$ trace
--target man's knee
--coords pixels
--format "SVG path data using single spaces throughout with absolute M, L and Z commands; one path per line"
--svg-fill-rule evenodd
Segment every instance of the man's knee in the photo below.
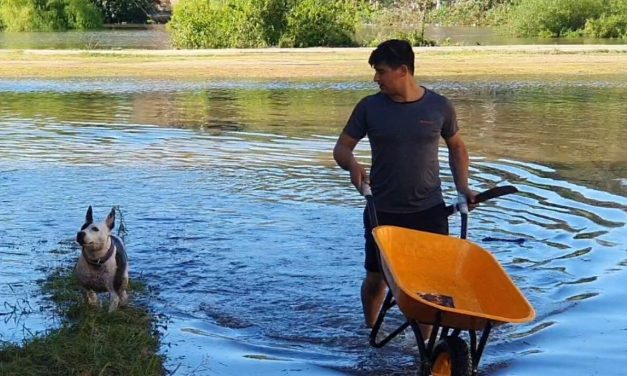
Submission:
M 385 281 L 381 272 L 375 272 L 367 271 L 366 276 L 364 279 L 364 287 L 369 291 L 378 291 L 385 287 Z

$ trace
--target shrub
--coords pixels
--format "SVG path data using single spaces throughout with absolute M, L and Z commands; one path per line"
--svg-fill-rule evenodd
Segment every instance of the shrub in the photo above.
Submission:
M 392 39 L 398 39 L 407 40 L 412 46 L 425 47 L 431 47 L 437 45 L 436 41 L 432 40 L 426 39 L 421 31 L 417 30 L 413 30 L 411 31 L 397 31 L 389 33 L 384 33 L 379 35 L 374 39 L 368 41 L 364 41 L 364 44 L 369 47 L 376 47 L 381 43 L 387 40 Z
M 264 47 L 268 45 L 262 16 L 263 5 L 271 3 L 268 1 L 234 0 L 226 0 L 222 2 L 214 2 L 207 0 L 182 0 L 175 6 L 172 18 L 168 26 L 171 33 L 171 39 L 174 46 L 181 48 L 228 48 Z
M 71 29 L 80 29 L 78 30 L 94 29 L 102 27 L 103 18 L 98 8 L 86 0 L 64 0 L 64 14 L 67 21 L 67 27 Z
M 234 48 L 263 47 L 277 45 L 298 47 L 315 46 L 344 46 L 355 45 L 353 38 L 356 23 L 360 16 L 361 4 L 366 0 L 325 0 L 321 1 L 307 0 L 224 0 L 220 1 L 202 0 L 181 0 L 174 8 L 173 16 L 168 26 L 174 46 L 181 48 Z
M 609 0 L 606 10 L 602 16 L 596 19 L 591 19 L 587 21 L 584 30 L 584 34 L 589 37 L 606 38 L 627 38 L 627 3 L 623 0 Z
M 627 38 L 627 17 L 622 17 L 619 15 L 613 15 L 605 16 L 605 15 L 597 19 L 587 21 L 584 30 L 584 35 L 597 38 Z
M 429 22 L 444 25 L 492 26 L 498 26 L 503 22 L 506 15 L 517 0 L 458 0 L 454 2 L 448 2 L 439 9 L 432 9 L 429 13 Z M 434 1 L 425 0 L 428 4 L 433 4 Z
M 287 15 L 296 0 L 257 0 L 259 4 L 259 10 L 263 28 L 264 38 L 268 45 L 277 45 L 287 26 Z
M 366 6 L 366 1 L 336 0 L 303 0 L 297 2 L 287 16 L 287 22 L 286 31 L 279 42 L 282 47 L 340 46 L 355 46 L 356 44 L 354 36 L 357 24 Z
M 121 23 L 125 22 L 132 23 L 146 23 L 148 19 L 148 10 L 152 9 L 153 5 L 153 0 L 92 0 L 102 13 L 103 16 L 106 23 Z
M 510 18 L 510 26 L 513 34 L 520 36 L 531 37 L 558 37 L 567 35 L 577 31 L 583 29 L 588 20 L 600 17 L 603 13 L 607 4 L 607 0 L 521 0 L 520 4 L 514 8 Z
M 0 0 L 0 19 L 6 31 L 60 31 L 70 29 L 90 29 L 102 27 L 102 17 L 94 5 L 88 0 Z
M 435 46 L 435 42 L 424 38 L 424 32 L 425 22 L 431 10 L 428 6 L 432 5 L 430 0 L 424 0 L 422 4 L 411 0 L 397 0 L 388 7 L 384 7 L 374 12 L 370 19 L 372 23 L 368 25 L 369 33 L 361 33 L 360 40 L 363 45 L 370 46 L 375 46 L 384 41 L 390 39 L 403 39 L 408 41 L 414 46 Z

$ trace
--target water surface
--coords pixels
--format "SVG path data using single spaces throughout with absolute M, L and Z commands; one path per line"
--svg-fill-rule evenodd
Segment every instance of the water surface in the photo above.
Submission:
M 121 206 L 133 277 L 142 276 L 159 292 L 147 302 L 152 310 L 163 317 L 163 349 L 170 370 L 191 375 L 284 374 L 415 375 L 417 350 L 410 331 L 381 350 L 369 348 L 362 321 L 358 291 L 363 273 L 361 214 L 363 201 L 350 186 L 347 174 L 335 166 L 330 151 L 355 102 L 374 90 L 369 82 L 322 83 L 48 80 L 5 80 L 0 82 L 0 251 L 4 270 L 0 276 L 0 340 L 16 342 L 49 328 L 50 312 L 35 283 L 53 268 L 75 260 L 79 252 L 73 240 L 88 205 L 94 205 L 95 217 L 104 217 L 112 205 Z M 472 159 L 472 187 L 478 191 L 499 184 L 515 184 L 521 192 L 484 205 L 471 216 L 470 238 L 492 251 L 535 307 L 539 317 L 529 324 L 501 326 L 494 332 L 481 364 L 483 375 L 619 374 L 627 351 L 625 308 L 621 287 L 626 283 L 626 155 L 624 150 L 627 86 L 624 76 L 604 82 L 588 81 L 549 84 L 526 80 L 513 84 L 477 82 L 425 82 L 454 101 Z M 447 199 L 452 198 L 452 181 L 443 148 L 440 157 Z M 358 145 L 357 156 L 368 164 L 366 143 Z M 458 219 L 451 219 L 453 232 L 459 228 Z
M 42 32 L 0 32 L 0 49 L 167 49 L 171 49 L 172 45 L 169 33 L 164 25 L 150 25 L 131 27 L 127 27 L 123 25 L 113 25 L 102 30 L 90 31 Z M 503 35 L 495 29 L 486 27 L 434 26 L 428 26 L 425 31 L 425 38 L 435 41 L 439 45 L 506 45 L 519 44 L 523 45 L 534 44 L 621 44 L 625 43 L 625 39 L 583 38 L 520 38 Z M 372 39 L 372 35 L 379 31 L 365 27 L 357 33 L 357 40 Z

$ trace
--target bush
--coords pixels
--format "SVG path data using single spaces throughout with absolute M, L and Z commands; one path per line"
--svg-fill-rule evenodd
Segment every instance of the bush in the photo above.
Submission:
M 294 47 L 319 46 L 350 46 L 355 45 L 353 38 L 356 23 L 360 16 L 361 5 L 366 0 L 325 0 L 321 1 L 307 0 L 225 0 L 221 1 L 201 0 L 181 0 L 174 8 L 173 16 L 168 26 L 174 46 L 181 48 L 251 48 L 278 45 Z
M 407 31 L 409 32 L 401 31 L 397 31 L 389 33 L 384 33 L 380 34 L 374 39 L 368 41 L 364 41 L 364 45 L 371 47 L 376 47 L 381 43 L 387 40 L 392 39 L 399 39 L 408 41 L 412 46 L 423 47 L 432 47 L 437 45 L 436 41 L 432 40 L 426 39 L 421 31 L 417 30 Z
M 226 0 L 222 2 L 214 2 L 207 0 L 182 0 L 175 6 L 172 18 L 168 26 L 171 33 L 172 44 L 179 48 L 241 48 L 264 47 L 270 45 L 274 38 L 276 42 L 284 24 L 280 17 L 269 17 L 269 13 L 276 9 L 281 10 L 286 1 L 274 0 Z
M 65 18 L 67 21 L 67 28 L 83 30 L 90 29 L 96 29 L 102 27 L 103 22 L 103 18 L 99 10 L 94 4 L 89 2 L 86 0 L 67 0 L 63 1 L 65 6 L 63 7 Z
M 602 18 L 587 21 L 585 26 L 584 33 L 587 36 L 597 38 L 627 38 L 627 17 L 622 17 L 619 15 L 613 15 L 605 16 L 600 17 Z
M 96 7 L 88 0 L 0 0 L 0 19 L 5 31 L 60 31 L 70 29 L 92 29 L 101 27 L 103 22 L 102 17 Z
M 357 24 L 366 6 L 365 2 L 346 0 L 301 0 L 292 8 L 287 16 L 287 24 L 286 31 L 280 41 L 280 46 L 285 47 L 337 46 L 356 46 L 354 37 Z
M 372 14 L 370 18 L 371 24 L 361 29 L 359 39 L 362 45 L 374 47 L 386 40 L 393 39 L 401 39 L 409 41 L 414 46 L 435 46 L 435 42 L 424 38 L 424 29 L 426 20 L 431 11 L 429 7 L 430 0 L 426 0 L 425 4 L 420 4 L 415 1 L 409 0 L 397 0 L 388 7 L 383 7 Z
M 125 22 L 130 23 L 146 23 L 148 19 L 148 10 L 152 9 L 153 5 L 153 0 L 92 0 L 102 13 L 106 23 L 121 23 Z
M 627 38 L 627 3 L 623 0 L 610 0 L 605 12 L 602 16 L 596 19 L 591 19 L 587 21 L 584 29 L 584 33 L 586 36 L 599 38 Z
M 277 45 L 287 26 L 287 15 L 296 0 L 258 0 L 260 16 L 263 21 L 263 28 L 264 38 L 268 45 L 274 46 Z
M 510 24 L 511 30 L 514 35 L 527 37 L 555 37 L 566 36 L 584 28 L 588 20 L 597 18 L 601 16 L 605 10 L 607 5 L 607 0 L 521 0 L 520 4 L 514 9 L 510 16 Z

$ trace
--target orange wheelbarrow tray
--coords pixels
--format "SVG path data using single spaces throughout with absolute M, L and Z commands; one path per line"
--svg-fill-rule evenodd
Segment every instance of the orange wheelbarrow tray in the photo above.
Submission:
M 370 345 L 380 348 L 411 325 L 419 348 L 423 375 L 468 375 L 477 373 L 480 359 L 493 326 L 505 323 L 524 323 L 535 319 L 535 311 L 492 254 L 468 240 L 393 226 L 375 226 L 372 232 L 379 250 L 381 267 L 389 289 L 370 336 Z M 378 343 L 377 335 L 387 311 L 396 304 L 407 321 Z M 423 338 L 419 324 L 432 325 L 430 338 Z M 459 335 L 466 330 L 470 341 L 470 347 Z M 477 338 L 477 331 L 481 331 L 481 337 Z

